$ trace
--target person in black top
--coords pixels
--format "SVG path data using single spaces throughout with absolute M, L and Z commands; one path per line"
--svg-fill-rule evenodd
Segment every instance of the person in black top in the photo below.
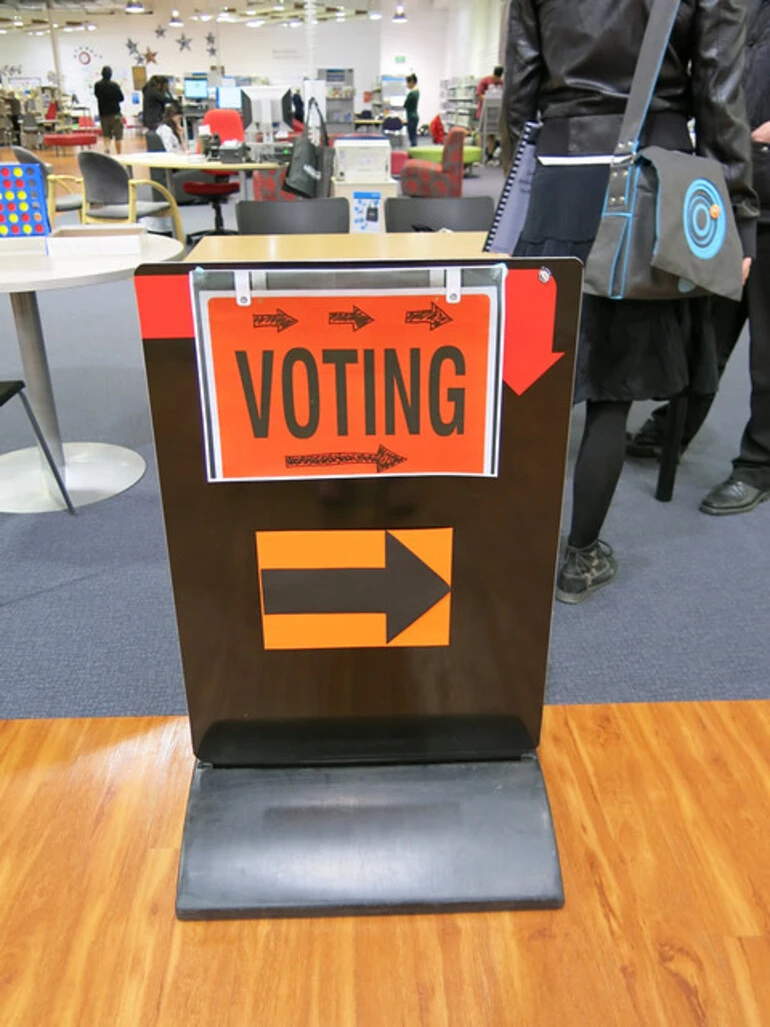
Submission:
M 419 98 L 419 91 L 417 87 L 417 76 L 411 73 L 406 79 L 406 84 L 409 91 L 406 97 L 404 108 L 405 110 L 410 147 L 417 147 L 417 133 L 419 122 L 418 108 Z
M 168 86 L 168 80 L 167 76 L 153 75 L 143 88 L 143 126 L 148 131 L 155 131 L 162 120 L 166 104 L 172 101 Z
M 707 494 L 699 507 L 705 514 L 722 515 L 750 512 L 770 497 L 770 0 L 749 0 L 747 43 L 743 80 L 749 125 L 752 130 L 754 187 L 759 197 L 760 215 L 757 230 L 756 255 L 741 303 L 720 298 L 713 301 L 713 315 L 718 345 L 718 368 L 721 375 L 748 319 L 750 330 L 750 359 L 751 401 L 750 414 L 730 476 Z M 656 409 L 640 430 L 628 438 L 627 451 L 632 456 L 654 458 L 660 456 L 666 429 L 667 405 Z M 685 449 L 701 427 L 711 408 L 713 396 L 704 397 L 694 394 L 689 397 L 682 442 Z
M 115 141 L 116 152 L 120 154 L 122 149 L 123 129 L 123 121 L 120 106 L 124 99 L 122 91 L 119 85 L 112 81 L 112 70 L 108 65 L 102 68 L 102 77 L 94 87 L 104 144 L 105 153 L 110 153 L 111 145 L 111 139 Z
M 591 157 L 613 153 L 651 5 L 648 0 L 512 0 L 509 8 L 502 127 L 510 142 L 505 153 L 513 154 L 526 122 L 541 118 L 537 156 L 581 157 L 583 161 L 536 165 L 528 209 L 515 255 L 534 259 L 572 255 L 586 262 L 602 215 L 610 165 Z M 633 401 L 676 397 L 684 392 L 712 396 L 717 386 L 717 345 L 710 297 L 669 300 L 616 300 L 584 295 L 576 369 L 575 401 L 586 401 L 586 420 L 574 473 L 572 514 L 568 542 L 557 580 L 556 598 L 565 603 L 578 603 L 614 579 L 618 566 L 611 548 L 599 538 L 625 460 L 627 415 Z M 746 0 L 700 0 L 678 4 L 678 16 L 662 63 L 642 135 L 642 146 L 655 145 L 688 153 L 693 149 L 687 122 L 694 118 L 697 153 L 724 165 L 732 205 L 744 249 L 744 282 L 755 252 L 758 205 L 752 182 L 752 144 L 741 81 L 747 19 Z

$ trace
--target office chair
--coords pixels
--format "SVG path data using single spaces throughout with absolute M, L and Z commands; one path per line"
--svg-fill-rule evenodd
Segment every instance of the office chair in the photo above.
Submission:
M 41 429 L 38 421 L 24 392 L 25 384 L 22 380 L 5 380 L 0 382 L 0 408 L 16 395 L 20 398 L 39 444 L 41 448 L 67 508 L 70 514 L 75 515 L 76 511 Z
M 319 198 L 297 203 L 288 203 L 265 201 L 241 201 L 236 206 L 236 219 L 239 233 L 244 235 L 301 234 L 331 234 L 348 233 L 350 220 L 349 201 L 345 198 Z
M 54 174 L 53 167 L 29 150 L 23 147 L 13 145 L 12 151 L 17 161 L 23 164 L 35 164 L 41 167 L 46 190 L 46 198 L 49 218 L 52 228 L 57 213 L 72 211 L 80 211 L 82 207 L 82 180 L 74 176 Z M 74 183 L 78 188 L 78 192 L 66 192 L 60 195 L 56 194 L 56 187 L 64 183 Z
M 107 155 L 96 152 L 81 152 L 77 157 L 83 180 L 84 203 L 82 217 L 84 223 L 120 222 L 137 224 L 139 217 L 171 215 L 176 239 L 184 242 L 184 233 L 178 208 L 173 197 L 166 187 L 149 179 L 132 179 L 124 166 Z M 137 199 L 137 188 L 145 184 L 165 197 L 162 201 L 143 200 Z
M 490 196 L 475 197 L 431 198 L 424 197 L 418 198 L 403 197 L 385 199 L 385 223 L 387 232 L 437 231 L 443 228 L 455 231 L 489 231 L 494 215 L 494 202 Z

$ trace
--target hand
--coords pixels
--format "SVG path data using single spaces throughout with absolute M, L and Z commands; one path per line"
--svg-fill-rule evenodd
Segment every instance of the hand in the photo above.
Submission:
M 751 136 L 754 141 L 761 143 L 770 144 L 770 121 L 764 123 L 754 130 Z
M 752 263 L 752 258 L 748 257 L 743 259 L 742 268 L 742 283 L 745 287 L 750 271 Z

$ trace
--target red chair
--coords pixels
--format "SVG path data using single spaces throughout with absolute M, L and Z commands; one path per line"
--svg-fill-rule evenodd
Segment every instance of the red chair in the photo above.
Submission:
M 201 124 L 209 128 L 212 135 L 217 134 L 222 142 L 232 141 L 243 142 L 245 138 L 243 123 L 239 112 L 231 109 L 210 109 L 205 114 Z
M 402 192 L 406 195 L 416 197 L 458 197 L 462 195 L 463 165 L 465 130 L 461 128 L 452 128 L 449 133 L 442 152 L 442 160 L 440 165 L 427 160 L 408 160 L 403 166 L 401 173 Z
M 194 245 L 202 238 L 209 235 L 238 235 L 236 231 L 223 228 L 222 201 L 226 202 L 226 197 L 239 192 L 240 186 L 238 182 L 212 180 L 211 182 L 189 181 L 182 183 L 184 192 L 195 197 L 208 199 L 214 209 L 215 221 L 213 230 L 193 233 L 187 235 L 187 245 Z
M 254 199 L 258 201 L 294 201 L 301 198 L 296 195 L 283 190 L 283 186 L 289 166 L 287 165 L 278 168 L 255 171 L 253 178 Z
M 238 193 L 240 188 L 239 183 L 231 180 L 234 172 L 227 170 L 212 170 L 208 168 L 201 170 L 212 178 L 210 182 L 189 181 L 183 184 L 183 191 L 191 196 L 209 201 L 214 209 L 215 221 L 214 230 L 192 233 L 187 236 L 187 245 L 192 245 L 207 235 L 226 235 L 239 233 L 224 228 L 222 210 L 222 203 L 227 201 L 227 196 Z M 244 142 L 245 134 L 242 120 L 239 112 L 231 109 L 208 109 L 200 125 L 207 126 L 212 135 L 218 135 L 222 143 L 231 141 Z

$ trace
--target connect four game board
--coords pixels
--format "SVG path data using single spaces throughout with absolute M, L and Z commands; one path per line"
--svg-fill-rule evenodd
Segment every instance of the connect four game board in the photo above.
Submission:
M 43 177 L 43 170 L 40 166 L 31 164 L 0 164 L 0 238 L 45 237 L 50 231 L 46 200 L 46 188 Z

